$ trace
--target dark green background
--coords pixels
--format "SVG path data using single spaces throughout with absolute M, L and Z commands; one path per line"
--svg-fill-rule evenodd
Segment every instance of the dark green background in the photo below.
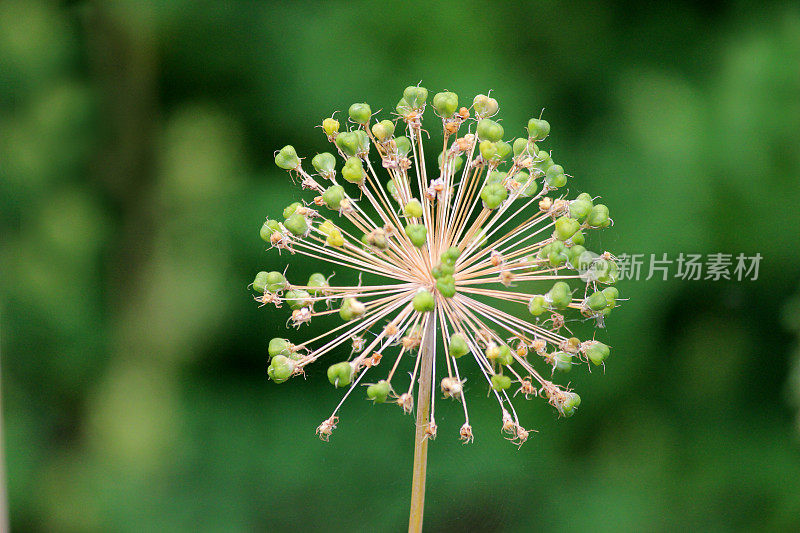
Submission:
M 642 2 L 380 2 L 317 3 L 3 0 L 0 4 L 0 265 L 3 405 L 12 525 L 15 531 L 402 531 L 406 525 L 414 421 L 396 408 L 350 399 L 330 443 L 319 442 L 313 431 L 339 400 L 317 364 L 308 377 L 278 386 L 266 379 L 266 341 L 282 330 L 285 313 L 256 308 L 246 287 L 256 270 L 276 268 L 289 259 L 266 251 L 256 232 L 263 221 L 299 194 L 272 162 L 272 151 L 289 142 L 304 156 L 326 148 L 318 121 L 357 100 L 390 110 L 406 85 L 422 82 L 433 92 L 451 89 L 467 100 L 492 88 L 507 129 L 515 133 L 544 107 L 553 128 L 549 146 L 575 179 L 570 189 L 602 195 L 616 221 L 597 246 L 619 253 L 761 253 L 764 258 L 757 282 L 644 281 L 619 284 L 629 302 L 611 317 L 606 337 L 615 350 L 604 375 L 577 368 L 570 377 L 584 399 L 577 417 L 558 421 L 543 401 L 517 402 L 525 425 L 539 430 L 520 451 L 501 437 L 496 404 L 476 385 L 469 396 L 476 443 L 464 448 L 456 438 L 462 415 L 457 404 L 438 404 L 439 438 L 431 445 L 427 521 L 429 531 L 665 531 L 800 530 L 800 454 L 789 374 L 800 312 L 784 312 L 798 285 L 798 206 L 800 202 L 800 8 L 793 2 L 671 2 L 644 7 Z M 288 272 L 300 279 L 312 267 L 294 264 Z

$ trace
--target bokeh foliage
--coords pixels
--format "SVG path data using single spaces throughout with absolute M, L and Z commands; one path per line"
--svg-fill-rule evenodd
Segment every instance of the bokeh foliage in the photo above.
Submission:
M 603 195 L 616 221 L 601 246 L 617 253 L 761 253 L 764 257 L 758 282 L 646 281 L 619 284 L 630 301 L 611 318 L 607 336 L 615 351 L 604 376 L 572 375 L 584 399 L 579 415 L 563 423 L 538 401 L 522 406 L 523 419 L 540 431 L 519 451 L 501 438 L 495 405 L 473 393 L 475 444 L 462 448 L 456 437 L 461 421 L 456 406 L 438 408 L 439 437 L 431 449 L 427 517 L 431 531 L 627 530 L 795 530 L 800 528 L 800 458 L 787 379 L 792 342 L 780 311 L 798 285 L 797 213 L 800 197 L 800 12 L 795 2 L 682 3 L 594 2 L 491 3 L 487 2 L 318 3 L 6 0 L 0 3 L 0 266 L 3 403 L 13 530 L 21 531 L 285 531 L 398 531 L 406 521 L 413 423 L 397 409 L 351 400 L 330 443 L 320 443 L 312 432 L 339 398 L 318 369 L 281 387 L 266 380 L 266 342 L 284 328 L 285 313 L 256 308 L 245 288 L 255 271 L 284 263 L 258 240 L 259 224 L 298 195 L 272 161 L 272 151 L 289 142 L 310 156 L 326 147 L 323 134 L 312 127 L 333 111 L 363 100 L 388 111 L 406 85 L 421 81 L 432 90 L 452 89 L 465 99 L 493 88 L 511 135 L 544 106 L 557 156 L 582 190 Z M 305 279 L 313 266 L 295 264 L 289 278 Z

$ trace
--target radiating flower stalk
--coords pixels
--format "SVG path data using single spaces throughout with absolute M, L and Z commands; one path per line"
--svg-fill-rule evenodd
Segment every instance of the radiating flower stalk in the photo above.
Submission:
M 550 124 L 534 117 L 513 141 L 504 141 L 505 128 L 494 118 L 500 106 L 490 95 L 477 95 L 469 108 L 460 106 L 458 96 L 451 92 L 436 93 L 428 110 L 428 90 L 419 86 L 407 87 L 394 112 L 380 120 L 366 103 L 352 104 L 346 126 L 332 116 L 320 124 L 332 148 L 304 162 L 290 145 L 277 152 L 274 161 L 311 195 L 286 207 L 280 217 L 266 220 L 259 235 L 274 249 L 304 256 L 319 264 L 372 275 L 376 284 L 341 285 L 331 282 L 332 271 L 312 274 L 307 282 L 290 283 L 282 271 L 258 272 L 253 283 L 257 302 L 291 309 L 288 322 L 297 329 L 317 317 L 338 313 L 343 323 L 303 343 L 276 337 L 269 342 L 269 377 L 278 384 L 303 373 L 307 366 L 325 357 L 330 384 L 345 391 L 341 401 L 315 431 L 326 442 L 336 427 L 344 400 L 359 390 L 375 403 L 394 403 L 410 414 L 416 405 L 417 423 L 410 531 L 421 530 L 428 440 L 436 438 L 435 398 L 453 399 L 463 407 L 464 422 L 458 435 L 465 444 L 474 440 L 465 395 L 466 381 L 459 366 L 469 354 L 485 379 L 483 387 L 498 401 L 502 433 L 520 447 L 532 433 L 520 424 L 513 397 L 545 399 L 560 417 L 573 416 L 581 402 L 579 394 L 550 380 L 556 372 L 565 372 L 579 364 L 604 365 L 610 347 L 592 338 L 581 340 L 571 334 L 570 323 L 587 320 L 599 327 L 618 302 L 617 266 L 610 252 L 592 253 L 584 245 L 588 233 L 612 225 L 607 207 L 585 192 L 569 200 L 565 187 L 569 176 L 541 144 L 549 137 Z M 437 169 L 430 173 L 423 145 L 429 134 L 421 122 L 426 110 L 442 133 Z M 498 307 L 499 302 L 528 309 L 525 320 Z M 399 371 L 402 360 L 413 359 L 409 380 Z M 349 358 L 330 364 L 330 360 L 349 352 Z M 543 288 L 541 293 L 524 288 L 533 285 Z

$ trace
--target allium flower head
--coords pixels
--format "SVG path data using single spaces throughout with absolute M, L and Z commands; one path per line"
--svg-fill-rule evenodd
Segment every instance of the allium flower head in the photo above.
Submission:
M 366 102 L 351 105 L 348 120 L 324 119 L 320 125 L 332 148 L 303 161 L 291 145 L 276 151 L 275 160 L 308 193 L 265 222 L 259 235 L 276 251 L 304 255 L 321 269 L 306 281 L 287 279 L 284 268 L 257 273 L 253 285 L 258 303 L 288 308 L 288 323 L 298 329 L 321 315 L 338 315 L 342 323 L 311 339 L 275 338 L 269 342 L 269 377 L 278 384 L 303 373 L 308 364 L 324 362 L 330 384 L 344 390 L 342 401 L 316 431 L 326 441 L 338 422 L 338 413 L 348 395 L 357 394 L 378 403 L 394 403 L 407 412 L 425 405 L 425 436 L 436 437 L 434 402 L 437 397 L 462 403 L 465 419 L 459 435 L 465 443 L 473 440 L 465 392 L 487 390 L 499 401 L 502 429 L 517 445 L 529 438 L 512 404 L 512 398 L 543 398 L 562 418 L 574 415 L 582 398 L 566 386 L 553 383 L 552 377 L 582 363 L 603 367 L 610 347 L 592 338 L 578 339 L 569 327 L 584 321 L 600 328 L 620 297 L 613 285 L 619 275 L 613 254 L 589 252 L 590 234 L 613 224 L 607 207 L 585 192 L 571 197 L 566 187 L 569 176 L 544 145 L 550 134 L 549 122 L 532 117 L 526 127 L 507 128 L 521 136 L 507 142 L 506 128 L 497 120 L 498 102 L 489 95 L 477 95 L 466 108 L 453 92 L 439 92 L 431 100 L 425 87 L 409 86 L 392 113 L 374 113 Z M 431 135 L 422 125 L 425 112 L 436 130 L 436 165 L 426 158 L 423 144 Z M 331 276 L 334 269 L 359 273 L 357 284 L 338 285 Z M 462 374 L 464 365 L 477 365 L 486 383 L 467 383 Z M 512 314 L 502 309 L 518 304 L 522 311 Z M 375 281 L 363 284 L 361 274 Z

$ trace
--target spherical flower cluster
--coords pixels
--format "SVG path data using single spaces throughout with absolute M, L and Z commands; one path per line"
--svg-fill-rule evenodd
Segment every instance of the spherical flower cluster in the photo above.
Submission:
M 519 421 L 512 397 L 543 398 L 562 417 L 572 416 L 581 405 L 580 395 L 548 378 L 582 364 L 603 366 L 611 349 L 601 341 L 574 337 L 567 324 L 583 320 L 600 327 L 619 301 L 617 264 L 611 252 L 593 253 L 586 246 L 590 233 L 612 225 L 607 207 L 585 192 L 570 199 L 565 187 L 570 177 L 542 143 L 549 137 L 550 124 L 539 117 L 530 119 L 521 137 L 507 141 L 505 127 L 496 119 L 499 103 L 488 94 L 475 96 L 470 107 L 460 106 L 457 94 L 442 91 L 430 99 L 425 87 L 409 86 L 395 108 L 396 112 L 378 121 L 368 103 L 352 104 L 346 126 L 332 116 L 320 123 L 332 151 L 316 154 L 306 166 L 292 145 L 276 151 L 275 162 L 311 193 L 262 225 L 259 236 L 272 248 L 305 255 L 315 262 L 371 275 L 376 283 L 340 286 L 330 283 L 332 271 L 312 274 L 306 282 L 291 283 L 282 271 L 259 271 L 252 284 L 258 303 L 290 308 L 289 322 L 298 328 L 321 315 L 339 314 L 341 324 L 303 343 L 277 337 L 270 341 L 268 375 L 276 384 L 285 382 L 319 359 L 339 358 L 350 350 L 348 359 L 328 363 L 327 377 L 334 387 L 346 389 L 341 402 L 316 431 L 326 441 L 338 422 L 338 413 L 346 398 L 359 389 L 374 403 L 395 403 L 407 412 L 424 408 L 425 435 L 436 437 L 434 402 L 439 394 L 462 403 L 465 419 L 459 435 L 465 443 L 474 439 L 466 404 L 466 382 L 459 367 L 470 354 L 500 406 L 502 430 L 518 445 L 530 436 Z M 441 126 L 442 139 L 436 172 L 429 174 L 423 146 L 423 116 L 427 110 Z M 402 359 L 413 357 L 410 381 L 398 372 Z M 519 305 L 523 311 L 512 315 L 496 306 L 500 302 Z M 387 373 L 375 368 L 390 354 L 393 358 Z

